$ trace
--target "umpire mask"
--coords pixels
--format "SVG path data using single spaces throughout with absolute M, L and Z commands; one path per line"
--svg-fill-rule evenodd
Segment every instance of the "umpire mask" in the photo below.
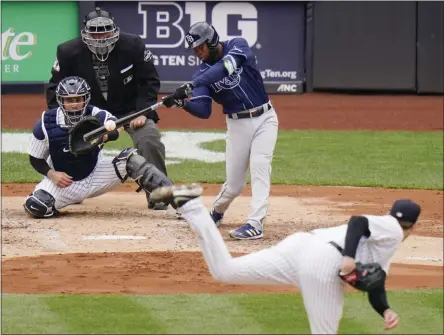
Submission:
M 114 23 L 114 19 L 107 11 L 101 10 L 98 6 L 95 10 L 87 15 L 84 21 L 85 26 L 81 33 L 83 42 L 87 45 L 91 52 L 95 54 L 100 61 L 106 61 L 109 55 L 119 38 L 120 30 Z

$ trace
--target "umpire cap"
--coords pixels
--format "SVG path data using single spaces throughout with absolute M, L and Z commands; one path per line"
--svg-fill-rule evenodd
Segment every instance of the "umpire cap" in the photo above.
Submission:
M 414 224 L 417 220 L 420 214 L 421 210 L 420 206 L 414 202 L 408 199 L 399 199 L 394 202 L 390 211 L 390 215 L 391 215 L 399 220 L 410 222 Z

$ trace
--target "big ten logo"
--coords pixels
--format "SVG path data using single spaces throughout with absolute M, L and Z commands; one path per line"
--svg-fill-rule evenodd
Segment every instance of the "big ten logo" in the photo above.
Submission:
M 221 40 L 225 40 L 237 37 L 244 37 L 250 46 L 257 44 L 258 34 L 258 12 L 256 8 L 253 4 L 246 2 L 220 2 L 215 4 L 208 2 L 138 2 L 138 13 L 142 15 L 143 19 L 143 31 L 141 36 L 144 40 L 147 48 L 176 48 L 182 46 L 186 47 L 185 38 L 189 26 L 199 21 L 209 21 L 216 28 Z
M 27 46 L 32 46 L 37 44 L 37 39 L 35 35 L 30 32 L 22 32 L 18 34 L 14 32 L 13 28 L 9 28 L 4 32 L 2 32 L 2 61 L 10 59 L 16 61 L 20 61 L 30 57 L 32 55 L 32 51 L 28 48 L 24 48 Z

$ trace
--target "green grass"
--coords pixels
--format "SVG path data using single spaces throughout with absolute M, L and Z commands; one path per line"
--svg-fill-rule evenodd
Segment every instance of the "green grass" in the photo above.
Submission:
M 361 186 L 420 189 L 443 189 L 443 132 L 387 132 L 365 131 L 280 131 L 273 162 L 272 184 Z M 225 163 L 205 163 L 193 160 L 185 160 L 181 164 L 170 165 L 168 169 L 170 177 L 178 183 L 199 181 L 203 182 L 222 183 L 225 178 Z M 26 155 L 14 153 L 2 153 L 2 182 L 38 182 L 41 178 L 29 165 Z M 125 134 L 118 142 L 107 144 L 106 149 L 117 149 L 132 145 L 129 136 Z M 225 145 L 224 141 L 202 143 L 203 148 L 223 152 Z
M 315 185 L 375 186 L 397 188 L 443 189 L 443 133 L 400 132 L 348 131 L 284 131 L 279 133 L 273 161 L 273 184 Z M 215 141 L 201 145 L 207 149 L 217 151 L 224 151 L 225 141 Z
M 191 333 L 214 334 L 306 334 L 310 331 L 301 296 L 297 294 L 237 295 L 164 295 L 146 296 L 114 295 L 18 295 L 4 294 L 2 298 L 2 333 L 17 334 L 31 333 L 46 334 L 52 333 L 63 334 L 184 334 Z M 442 289 L 418 291 L 392 291 L 388 293 L 390 304 L 397 311 L 401 318 L 401 323 L 395 330 L 385 333 L 392 334 L 443 334 L 443 310 Z M 351 293 L 346 295 L 346 301 L 342 320 L 340 326 L 340 333 L 353 334 L 370 334 L 383 333 L 383 321 L 372 309 L 368 303 L 365 295 L 358 293 Z

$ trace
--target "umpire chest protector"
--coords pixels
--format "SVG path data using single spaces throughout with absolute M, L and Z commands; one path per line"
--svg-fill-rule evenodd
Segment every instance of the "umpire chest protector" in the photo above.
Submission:
M 117 117 L 125 115 L 139 109 L 145 108 L 152 104 L 156 103 L 156 98 L 160 83 L 157 72 L 152 61 L 145 61 L 144 55 L 145 45 L 138 35 L 129 34 L 121 32 L 119 39 L 105 62 L 95 62 L 91 52 L 79 37 L 59 45 L 59 61 L 70 75 L 75 75 L 85 79 L 91 88 L 91 105 L 107 110 Z M 138 89 L 141 77 L 151 79 L 142 90 Z M 147 117 L 157 121 L 157 113 L 152 112 Z M 107 99 L 103 96 L 106 85 Z M 145 58 L 152 57 L 150 53 L 146 53 Z
M 44 126 L 48 135 L 49 147 L 49 152 L 55 170 L 64 172 L 73 177 L 72 180 L 77 181 L 81 180 L 89 176 L 96 166 L 100 149 L 96 148 L 92 151 L 85 154 L 76 156 L 69 152 L 69 143 L 68 128 L 61 128 L 57 123 L 57 108 L 49 111 L 45 112 L 43 119 Z

